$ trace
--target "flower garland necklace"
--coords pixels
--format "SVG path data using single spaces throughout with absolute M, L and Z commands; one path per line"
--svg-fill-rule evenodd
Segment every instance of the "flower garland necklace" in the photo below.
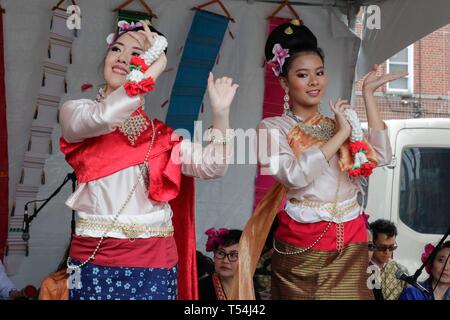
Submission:
M 373 169 L 377 166 L 368 160 L 366 155 L 368 151 L 368 146 L 366 142 L 363 141 L 364 137 L 360 122 L 360 121 L 355 110 L 351 109 L 346 109 L 344 112 L 344 116 L 350 124 L 352 128 L 349 147 L 351 153 L 354 158 L 354 163 L 351 169 L 348 169 L 348 174 L 351 176 L 356 177 L 360 176 L 365 177 L 369 177 L 373 173 Z
M 149 66 L 145 62 L 145 60 L 139 57 L 133 57 L 130 62 L 129 67 L 131 71 L 127 76 L 127 81 L 124 87 L 128 95 L 128 96 L 132 97 L 139 94 L 145 94 L 154 89 L 155 82 L 153 78 L 151 77 L 146 78 L 144 73 L 148 70 Z
M 155 82 L 153 78 L 151 77 L 146 78 L 145 73 L 148 69 L 161 55 L 167 47 L 168 43 L 165 37 L 157 35 L 159 36 L 155 36 L 155 41 L 151 48 L 139 57 L 135 56 L 131 59 L 129 66 L 131 72 L 127 76 L 127 82 L 124 86 L 126 91 L 129 96 L 133 96 L 139 94 L 145 94 L 150 91 L 154 89 Z

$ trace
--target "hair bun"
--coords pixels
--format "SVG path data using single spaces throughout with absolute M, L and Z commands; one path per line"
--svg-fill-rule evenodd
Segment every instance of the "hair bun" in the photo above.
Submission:
M 270 34 L 266 42 L 265 53 L 266 61 L 270 61 L 275 56 L 272 52 L 275 44 L 280 44 L 283 49 L 289 49 L 290 53 L 294 53 L 296 51 L 301 51 L 307 49 L 318 49 L 317 37 L 313 34 L 309 28 L 305 26 L 301 20 L 292 20 L 291 22 L 282 24 L 275 28 Z

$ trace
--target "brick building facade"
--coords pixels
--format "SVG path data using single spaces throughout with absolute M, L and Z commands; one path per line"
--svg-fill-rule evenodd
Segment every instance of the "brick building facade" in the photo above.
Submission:
M 430 118 L 441 117 L 450 118 L 450 23 L 421 39 L 398 53 L 382 64 L 380 69 L 384 72 L 399 70 L 408 70 L 410 79 L 401 80 L 382 87 L 375 93 L 378 106 L 384 119 Z M 363 98 L 361 94 L 362 80 L 355 84 L 354 100 L 356 109 L 361 120 L 366 121 Z M 361 34 L 362 25 L 360 17 L 355 29 Z

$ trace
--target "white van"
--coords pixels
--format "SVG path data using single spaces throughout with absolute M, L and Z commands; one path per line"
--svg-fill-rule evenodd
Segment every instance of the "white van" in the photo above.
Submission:
M 370 215 L 370 223 L 380 218 L 386 219 L 395 223 L 398 229 L 397 243 L 399 248 L 394 252 L 394 259 L 404 265 L 412 275 L 421 264 L 421 254 L 426 243 L 436 244 L 442 237 L 450 226 L 450 119 L 434 119 L 387 120 L 393 155 L 391 164 L 377 169 L 370 178 L 368 187 L 366 212 Z M 420 279 L 426 277 L 425 270 Z

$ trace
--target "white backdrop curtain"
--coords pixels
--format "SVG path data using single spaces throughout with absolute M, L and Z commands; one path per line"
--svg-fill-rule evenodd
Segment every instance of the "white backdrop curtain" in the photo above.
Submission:
M 9 135 L 10 177 L 11 200 L 20 175 L 20 166 L 27 144 L 37 95 L 41 81 L 42 64 L 47 52 L 48 23 L 51 15 L 50 9 L 57 0 L 10 0 L 4 2 L 7 13 L 5 17 L 5 56 Z M 220 63 L 212 69 L 215 76 L 230 76 L 241 85 L 231 111 L 231 127 L 245 130 L 256 127 L 261 118 L 264 80 L 262 64 L 267 24 L 266 18 L 275 8 L 276 4 L 223 0 L 237 23 L 230 23 L 230 28 L 236 39 L 225 36 L 220 53 Z M 196 196 L 197 242 L 199 250 L 203 250 L 206 239 L 204 231 L 211 227 L 242 228 L 251 214 L 254 192 L 255 165 L 231 165 L 226 177 L 220 180 L 196 182 Z M 30 232 L 30 257 L 9 256 L 6 260 L 8 270 L 18 287 L 31 283 L 38 286 L 44 276 L 53 271 L 57 266 L 69 241 L 71 210 L 63 204 L 71 192 L 69 184 L 39 215 L 33 222 Z M 116 0 L 78 0 L 82 16 L 81 29 L 73 45 L 73 64 L 67 71 L 68 93 L 64 100 L 95 97 L 95 91 L 81 93 L 80 86 L 86 82 L 99 85 L 103 82 L 101 64 L 106 52 L 105 38 L 112 30 L 116 17 L 111 10 L 124 1 Z M 294 6 L 306 25 L 316 34 L 325 53 L 326 67 L 329 77 L 329 86 L 327 94 L 323 101 L 323 112 L 328 113 L 328 100 L 341 97 L 350 98 L 359 40 L 341 21 L 334 11 L 326 7 Z M 164 120 L 168 107 L 160 108 L 164 101 L 169 98 L 179 60 L 178 51 L 184 44 L 194 13 L 190 8 L 202 1 L 182 0 L 146 0 L 158 16 L 153 25 L 166 35 L 169 41 L 168 68 L 175 69 L 161 76 L 155 90 L 147 100 L 147 111 L 151 116 Z M 63 156 L 58 150 L 46 162 L 47 183 L 40 189 L 39 198 L 47 197 L 57 188 L 71 168 L 65 163 Z M 204 112 L 199 117 L 205 130 L 211 123 L 209 104 L 206 97 Z M 60 128 L 55 126 L 52 137 L 54 146 L 58 146 Z M 129 9 L 141 9 L 137 4 Z M 212 6 L 215 12 L 221 12 Z

